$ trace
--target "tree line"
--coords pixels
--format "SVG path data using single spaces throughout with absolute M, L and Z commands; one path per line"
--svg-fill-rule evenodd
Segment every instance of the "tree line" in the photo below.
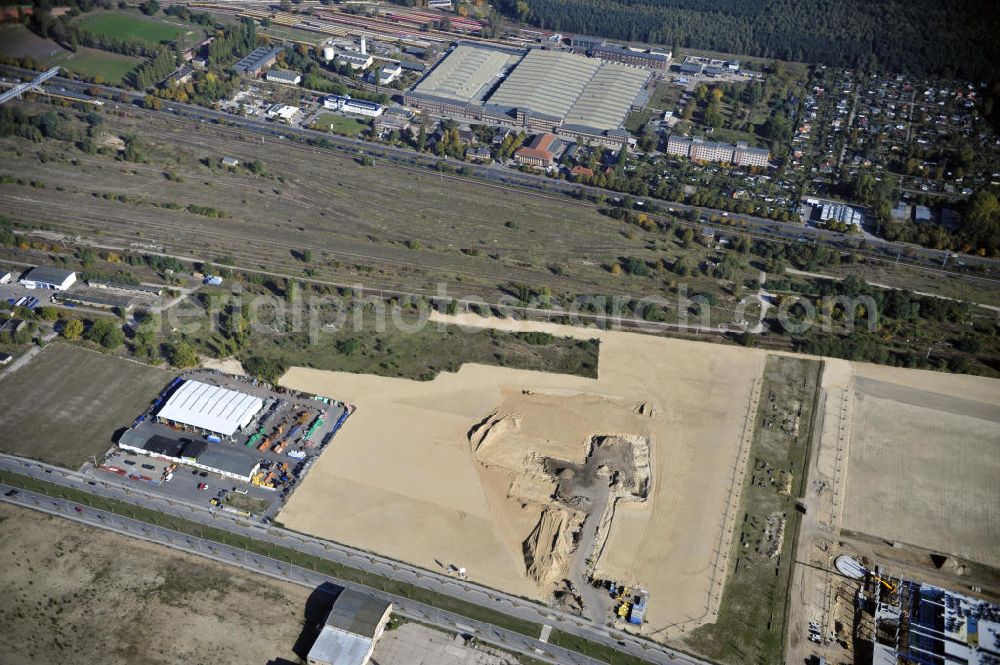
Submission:
M 920 76 L 956 76 L 979 79 L 993 76 L 1000 57 L 1000 11 L 994 0 L 913 0 L 903 3 L 892 0 L 845 0 L 833 3 L 815 0 L 497 0 L 496 8 L 507 16 L 553 31 L 599 35 L 616 39 L 743 54 L 762 57 L 909 73 Z

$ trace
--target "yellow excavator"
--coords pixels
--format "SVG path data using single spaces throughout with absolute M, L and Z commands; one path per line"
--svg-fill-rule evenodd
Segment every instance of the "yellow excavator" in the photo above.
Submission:
M 895 585 L 885 579 L 874 573 L 870 573 L 873 579 L 885 586 L 890 593 L 893 593 L 896 589 Z

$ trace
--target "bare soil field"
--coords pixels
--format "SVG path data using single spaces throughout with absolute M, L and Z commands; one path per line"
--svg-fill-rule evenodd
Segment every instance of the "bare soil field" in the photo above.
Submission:
M 0 593 L 6 601 L 0 606 L 0 649 L 8 665 L 48 665 L 52 663 L 91 663 L 134 665 L 208 663 L 266 663 L 278 658 L 299 662 L 292 650 L 302 631 L 310 591 L 145 542 L 26 509 L 0 503 L 0 555 L 5 563 L 0 569 Z
M 5 431 L 0 440 L 0 450 L 70 468 L 76 469 L 93 455 L 100 455 L 113 444 L 113 435 L 120 428 L 128 427 L 173 377 L 173 372 L 62 343 L 49 345 L 27 365 L 0 380 L 0 419 Z
M 745 439 L 746 418 L 765 363 L 765 352 L 639 335 L 519 321 L 433 315 L 437 319 L 472 326 L 600 339 L 599 378 L 595 379 L 469 364 L 426 383 L 293 367 L 282 379 L 282 385 L 344 400 L 358 407 L 278 518 L 291 528 L 372 550 L 434 570 L 465 566 L 470 579 L 516 594 L 545 599 L 566 571 L 570 557 L 596 555 L 596 575 L 640 586 L 651 592 L 644 632 L 659 640 L 714 619 L 713 580 L 729 557 L 716 554 L 733 498 L 734 474 Z M 602 437 L 628 440 L 639 468 L 644 455 L 650 480 L 644 492 L 618 502 L 598 541 L 573 546 L 571 536 L 581 517 L 554 490 L 567 479 L 545 461 L 580 462 Z
M 855 371 L 843 528 L 990 565 L 1000 568 L 1000 381 L 968 376 L 958 377 L 899 369 L 893 376 L 879 368 L 875 372 L 864 366 Z

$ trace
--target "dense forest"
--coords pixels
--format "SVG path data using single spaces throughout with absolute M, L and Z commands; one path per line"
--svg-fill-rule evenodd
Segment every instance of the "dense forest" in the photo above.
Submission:
M 774 58 L 913 74 L 920 76 L 956 76 L 980 79 L 993 78 L 1000 58 L 1000 4 L 993 0 L 836 0 L 497 0 L 498 10 L 510 17 L 555 31 L 599 35 L 617 39 Z

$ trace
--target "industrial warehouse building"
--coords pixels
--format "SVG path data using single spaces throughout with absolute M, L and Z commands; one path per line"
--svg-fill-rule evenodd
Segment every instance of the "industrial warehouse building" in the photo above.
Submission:
M 567 52 L 536 49 L 525 51 L 466 43 L 460 43 L 403 98 L 406 104 L 435 114 L 504 126 L 521 127 L 533 131 L 585 136 L 589 140 L 621 147 L 622 136 L 610 134 L 620 130 L 629 111 L 644 106 L 649 97 L 645 86 L 651 75 L 648 71 Z
M 345 589 L 337 597 L 329 615 L 307 657 L 307 664 L 312 665 L 367 665 L 372 654 L 375 643 L 381 636 L 389 619 L 392 607 L 391 603 L 351 589 Z
M 237 431 L 247 426 L 261 410 L 264 405 L 262 398 L 188 379 L 179 385 L 156 414 L 156 418 L 161 422 L 180 426 L 201 433 L 229 438 Z
M 118 442 L 120 448 L 143 455 L 193 467 L 231 479 L 249 483 L 253 475 L 260 468 L 260 460 L 253 457 L 252 453 L 240 448 L 231 448 L 198 440 L 175 439 L 157 434 L 150 434 L 148 429 L 141 430 L 129 429 L 124 432 Z
M 276 61 L 278 56 L 284 49 L 280 47 L 269 48 L 263 46 L 255 49 L 245 57 L 238 61 L 234 67 L 235 71 L 240 74 L 252 76 L 256 76 L 266 69 L 272 66 Z
M 75 272 L 49 267 L 35 267 L 28 271 L 19 281 L 20 284 L 30 289 L 41 289 L 58 290 L 63 291 L 69 289 L 77 280 L 77 276 Z

